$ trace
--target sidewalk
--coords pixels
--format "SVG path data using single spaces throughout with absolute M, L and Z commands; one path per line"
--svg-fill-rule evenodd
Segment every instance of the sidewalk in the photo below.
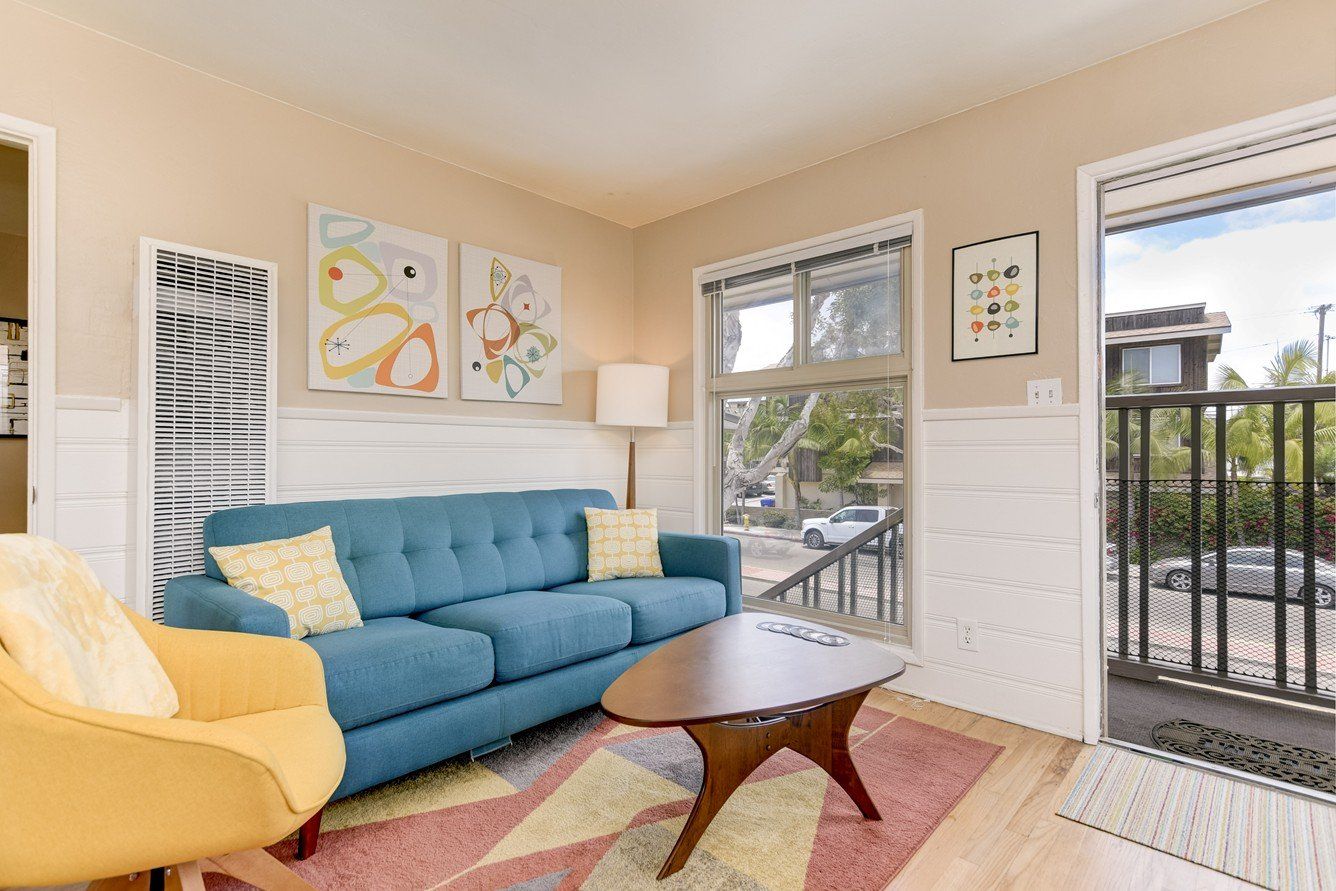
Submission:
M 736 524 L 725 524 L 723 528 L 725 534 L 730 534 L 762 538 L 772 538 L 795 542 L 801 542 L 801 532 L 798 530 L 784 529 L 754 525 L 749 528 Z

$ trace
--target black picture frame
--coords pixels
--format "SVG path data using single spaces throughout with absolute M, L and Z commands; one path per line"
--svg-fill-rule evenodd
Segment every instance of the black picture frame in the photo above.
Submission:
M 1039 229 L 981 240 L 953 248 L 948 294 L 948 322 L 951 335 L 951 362 L 973 361 L 1037 355 L 1039 351 L 1040 323 L 1039 287 L 1040 271 L 1040 234 Z M 1000 241 L 1033 235 L 1034 241 L 1035 275 L 1033 292 L 1034 320 L 1034 347 L 1031 351 L 1007 353 L 996 355 L 958 357 L 956 351 L 956 295 L 955 290 L 957 254 L 961 251 Z
M 30 332 L 30 324 L 28 319 L 24 318 L 0 316 L 0 324 L 17 323 Z M 29 434 L 23 433 L 16 433 L 0 432 L 0 439 L 27 439 Z M 30 396 L 28 401 L 29 409 L 29 423 L 31 423 L 31 400 Z M 0 393 L 1 398 L 8 394 Z M 23 386 L 30 386 L 26 382 Z M 31 344 L 29 344 L 29 352 L 31 348 Z

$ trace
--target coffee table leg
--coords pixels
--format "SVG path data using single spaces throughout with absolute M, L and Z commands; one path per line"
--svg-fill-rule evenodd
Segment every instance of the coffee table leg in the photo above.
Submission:
M 821 767 L 847 792 L 867 819 L 881 819 L 877 809 L 861 780 L 851 757 L 848 742 L 849 728 L 866 695 L 865 691 L 809 711 L 762 724 L 704 724 L 684 726 L 700 748 L 704 764 L 704 780 L 692 810 L 676 843 L 658 875 L 661 880 L 677 872 L 684 866 L 697 843 L 721 807 L 750 774 L 772 755 L 787 747 L 804 755 Z
M 852 759 L 848 740 L 849 728 L 867 694 L 865 691 L 828 704 L 811 712 L 792 716 L 789 720 L 793 728 L 787 746 L 807 757 L 825 770 L 848 794 L 865 818 L 875 820 L 881 819 L 875 804 L 862 782 Z
M 684 726 L 700 748 L 704 765 L 704 779 L 693 808 L 677 841 L 658 875 L 661 880 L 678 871 L 684 866 L 698 841 L 718 811 L 736 789 L 760 764 L 784 747 L 788 725 L 785 720 L 759 725 L 709 724 Z

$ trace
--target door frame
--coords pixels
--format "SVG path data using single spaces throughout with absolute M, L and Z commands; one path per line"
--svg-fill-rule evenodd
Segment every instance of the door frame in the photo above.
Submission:
M 29 367 L 28 502 L 28 532 L 50 538 L 55 534 L 54 502 L 56 475 L 55 376 L 56 174 L 55 127 L 0 113 L 0 143 L 19 147 L 28 151 L 28 309 L 30 354 Z
M 1083 740 L 1093 745 L 1105 734 L 1105 660 L 1103 640 L 1104 529 L 1102 395 L 1104 389 L 1102 303 L 1102 185 L 1109 181 L 1199 159 L 1297 133 L 1336 124 L 1336 96 L 1076 168 L 1078 276 L 1077 280 L 1079 369 L 1091 371 L 1079 375 L 1079 430 L 1081 513 L 1082 635 L 1083 695 Z

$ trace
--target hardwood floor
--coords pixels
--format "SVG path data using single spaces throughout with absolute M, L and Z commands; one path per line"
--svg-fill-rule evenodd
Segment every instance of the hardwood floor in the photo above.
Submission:
M 931 702 L 917 709 L 911 697 L 875 689 L 867 700 L 870 705 L 926 723 L 1005 746 L 1005 750 L 888 887 L 892 889 L 1043 889 L 1117 889 L 1193 891 L 1197 889 L 1247 889 L 1255 886 L 1161 852 L 1057 816 L 1056 811 L 1094 749 L 1082 743 Z

